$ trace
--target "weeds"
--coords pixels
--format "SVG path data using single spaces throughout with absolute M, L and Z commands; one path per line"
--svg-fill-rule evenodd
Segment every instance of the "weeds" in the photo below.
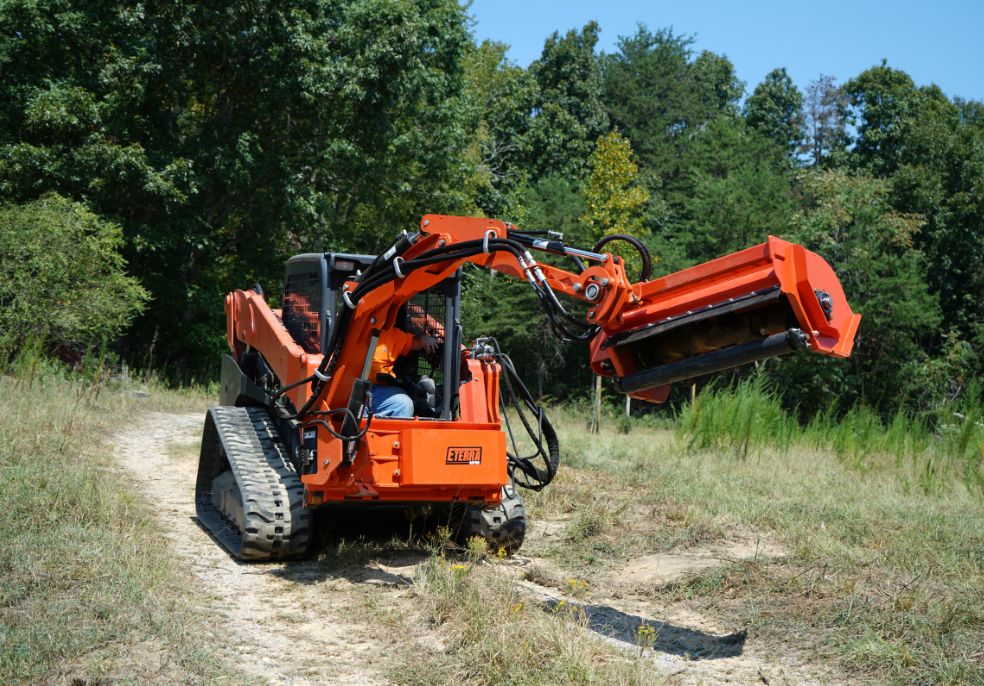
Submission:
M 167 683 L 229 679 L 191 627 L 201 620 L 191 608 L 189 595 L 139 495 L 131 493 L 100 452 L 101 440 L 141 408 L 184 404 L 188 398 L 155 391 L 153 399 L 138 400 L 102 369 L 91 367 L 71 374 L 29 351 L 7 364 L 13 375 L 0 377 L 3 410 L 0 414 L 0 529 L 6 533 L 0 551 L 0 683 L 120 681 L 138 683 Z M 150 657 L 145 660 L 136 659 L 143 651 Z
M 522 594 L 515 585 L 483 564 L 452 562 L 436 555 L 419 567 L 413 587 L 415 605 L 435 624 L 446 646 L 445 651 L 438 653 L 417 652 L 412 660 L 398 669 L 395 675 L 400 682 L 409 684 L 460 683 L 489 685 L 508 684 L 550 685 L 559 684 L 638 684 L 661 683 L 644 658 L 634 656 L 609 645 L 588 631 L 583 611 L 568 611 L 558 604 L 551 613 L 539 603 Z
M 795 417 L 783 409 L 779 395 L 768 388 L 764 376 L 758 375 L 731 388 L 708 388 L 680 412 L 677 434 L 688 450 L 718 450 L 743 459 L 766 448 L 784 452 L 795 446 L 833 452 L 847 465 L 859 471 L 878 470 L 892 472 L 927 493 L 945 491 L 956 481 L 973 490 L 984 493 L 984 409 L 979 382 L 972 383 L 959 400 L 930 416 L 911 416 L 901 410 L 887 423 L 865 406 L 854 406 L 842 417 L 835 416 L 833 407 L 812 417 L 805 426 L 800 426 Z

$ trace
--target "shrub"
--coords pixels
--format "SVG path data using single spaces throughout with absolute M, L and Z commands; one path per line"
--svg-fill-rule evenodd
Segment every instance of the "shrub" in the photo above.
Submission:
M 28 340 L 41 341 L 46 348 L 77 353 L 104 344 L 120 335 L 135 315 L 141 312 L 149 296 L 137 280 L 125 273 L 126 262 L 119 251 L 124 241 L 120 227 L 89 211 L 85 206 L 51 193 L 29 204 L 0 206 L 0 348 L 17 351 Z

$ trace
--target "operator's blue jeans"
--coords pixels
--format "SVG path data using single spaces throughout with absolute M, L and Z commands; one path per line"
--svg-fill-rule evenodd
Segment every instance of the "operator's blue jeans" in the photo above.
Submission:
M 414 407 L 413 402 L 409 395 L 399 386 L 373 384 L 371 389 L 372 397 L 371 412 L 378 417 L 411 418 L 414 414 Z

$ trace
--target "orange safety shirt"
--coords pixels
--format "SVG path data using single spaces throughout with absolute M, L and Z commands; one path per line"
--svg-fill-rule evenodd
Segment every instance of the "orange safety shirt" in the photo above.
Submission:
M 410 352 L 414 339 L 413 335 L 397 328 L 385 330 L 380 334 L 370 370 L 369 381 L 377 383 L 377 374 L 394 375 L 393 366 L 397 358 Z

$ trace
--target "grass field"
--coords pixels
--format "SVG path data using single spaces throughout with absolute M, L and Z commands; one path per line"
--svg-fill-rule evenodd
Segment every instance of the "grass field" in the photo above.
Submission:
M 703 398 L 705 419 L 685 413 L 675 432 L 616 421 L 598 435 L 589 435 L 583 415 L 555 411 L 567 462 L 553 487 L 526 497 L 532 519 L 563 522 L 565 536 L 545 552 L 562 569 L 583 579 L 588 588 L 604 589 L 624 563 L 648 554 L 678 550 L 744 537 L 760 538 L 783 545 L 789 553 L 781 558 L 738 561 L 644 591 L 654 602 L 685 603 L 745 627 L 758 638 L 840 666 L 850 678 L 903 683 L 984 683 L 984 502 L 976 475 L 984 432 L 976 426 L 954 447 L 888 427 L 904 445 L 919 445 L 892 455 L 892 443 L 870 427 L 872 450 L 863 450 L 857 426 L 821 427 L 801 431 L 776 414 L 767 399 L 751 397 L 747 389 L 744 398 L 724 393 Z
M 154 391 L 147 398 L 105 378 L 67 380 L 57 368 L 35 369 L 21 367 L 17 376 L 0 376 L 0 525 L 5 543 L 0 548 L 0 683 L 160 683 L 241 682 L 234 672 L 214 659 L 199 633 L 206 620 L 195 610 L 193 591 L 177 572 L 168 544 L 150 516 L 149 507 L 139 493 L 127 492 L 124 479 L 105 454 L 107 437 L 145 410 L 173 410 L 204 406 L 203 394 Z
M 628 420 L 609 417 L 599 434 L 589 434 L 584 413 L 559 407 L 550 413 L 560 433 L 564 461 L 555 483 L 541 493 L 524 493 L 534 536 L 523 551 L 538 561 L 527 577 L 588 604 L 632 600 L 668 613 L 679 610 L 748 632 L 750 646 L 831 668 L 842 682 L 984 684 L 984 505 L 980 477 L 984 440 L 978 405 L 961 406 L 953 424 L 889 423 L 859 412 L 838 423 L 823 417 L 802 430 L 762 387 L 735 392 L 707 392 L 678 418 Z M 43 364 L 16 366 L 13 375 L 0 377 L 0 523 L 7 535 L 0 551 L 0 683 L 71 683 L 73 679 L 127 683 L 241 683 L 243 678 L 203 642 L 199 627 L 210 621 L 141 495 L 126 489 L 129 482 L 107 456 L 107 437 L 146 411 L 201 411 L 212 396 L 204 391 L 134 393 L 134 384 L 87 373 L 71 378 Z M 399 683 L 658 684 L 661 678 L 641 656 L 654 636 L 638 635 L 639 652 L 615 647 L 592 633 L 577 606 L 545 606 L 520 589 L 507 564 L 477 550 L 455 557 L 435 549 L 419 566 L 406 603 L 384 603 L 366 587 L 366 617 L 385 636 L 405 632 L 433 634 L 434 650 L 414 650 L 414 642 L 401 642 L 390 676 Z M 705 549 L 724 550 L 735 542 L 750 543 L 757 552 L 665 581 L 626 582 L 626 571 L 649 557 Z M 334 544 L 317 563 L 327 569 L 364 565 L 373 558 L 407 551 L 406 542 L 394 546 Z

